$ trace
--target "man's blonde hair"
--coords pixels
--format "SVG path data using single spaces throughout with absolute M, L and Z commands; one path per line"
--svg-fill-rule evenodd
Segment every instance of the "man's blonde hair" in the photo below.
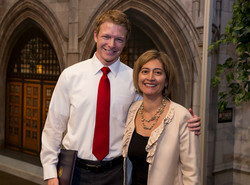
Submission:
M 125 14 L 119 10 L 107 10 L 109 11 L 105 12 L 98 16 L 95 22 L 95 25 L 94 30 L 96 31 L 96 35 L 98 35 L 100 30 L 100 26 L 104 23 L 107 22 L 111 22 L 118 25 L 123 26 L 127 31 L 126 39 L 127 41 L 131 30 L 131 28 L 130 23 L 128 18 L 126 14 Z

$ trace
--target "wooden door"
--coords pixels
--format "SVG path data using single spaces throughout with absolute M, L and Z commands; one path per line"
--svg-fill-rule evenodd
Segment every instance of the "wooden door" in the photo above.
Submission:
M 7 89 L 6 116 L 6 142 L 9 146 L 10 147 L 21 147 L 22 143 L 21 144 L 21 139 L 22 125 L 21 127 L 22 121 L 22 83 L 20 82 L 13 82 L 9 81 L 11 82 L 7 82 Z
M 36 151 L 37 153 L 40 149 L 40 141 L 41 111 L 41 83 L 40 85 L 38 81 L 33 81 L 33 83 L 31 82 L 25 82 L 24 85 L 24 94 L 23 115 L 23 149 L 27 152 L 32 151 Z
M 46 82 L 43 86 L 43 113 L 42 128 L 43 129 L 46 119 L 48 110 L 49 108 L 50 101 L 52 96 L 53 91 L 55 87 L 55 83 L 50 84 L 52 83 L 50 82 Z
M 30 80 L 26 79 L 19 82 L 14 80 L 19 80 L 17 79 L 11 79 L 14 81 L 7 81 L 7 88 L 6 117 L 6 143 L 8 147 L 28 153 L 32 154 L 39 155 L 41 146 L 41 133 L 46 119 L 49 106 L 52 95 L 56 82 L 52 81 Z

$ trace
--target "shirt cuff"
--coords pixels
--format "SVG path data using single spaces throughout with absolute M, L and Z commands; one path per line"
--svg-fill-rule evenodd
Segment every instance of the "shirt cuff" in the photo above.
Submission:
M 44 180 L 47 180 L 53 178 L 57 178 L 57 169 L 55 165 L 48 165 L 43 167 L 43 172 Z

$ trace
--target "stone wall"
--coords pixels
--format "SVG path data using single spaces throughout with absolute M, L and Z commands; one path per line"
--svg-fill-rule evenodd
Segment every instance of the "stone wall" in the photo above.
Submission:
M 176 59 L 176 67 L 179 71 L 180 77 L 182 81 L 182 90 L 181 99 L 185 105 L 193 108 L 195 113 L 199 115 L 200 99 L 200 92 L 201 66 L 204 7 L 205 0 L 175 0 L 177 1 L 135 0 L 126 1 L 118 0 L 38 0 L 0 0 L 0 7 L 0 102 L 5 102 L 5 83 L 6 79 L 7 63 L 12 44 L 16 43 L 12 33 L 19 34 L 15 30 L 20 23 L 27 18 L 32 18 L 39 24 L 52 43 L 58 56 L 61 70 L 86 58 L 89 58 L 94 47 L 93 34 L 93 21 L 97 15 L 101 12 L 111 8 L 116 8 L 129 12 L 133 16 L 135 21 L 141 21 L 140 26 L 150 35 L 154 38 L 156 44 L 166 51 L 175 52 L 172 57 Z M 207 141 L 208 149 L 207 153 L 208 159 L 204 165 L 207 169 L 207 185 L 227 185 L 231 184 L 240 185 L 247 184 L 250 180 L 249 174 L 250 170 L 250 128 L 249 124 L 250 116 L 250 104 L 246 103 L 236 108 L 232 106 L 233 110 L 233 121 L 222 123 L 218 123 L 218 115 L 216 107 L 217 91 L 223 89 L 225 85 L 222 85 L 218 88 L 211 88 L 210 96 L 209 109 L 210 114 L 209 123 L 201 123 L 208 124 L 208 136 Z M 214 4 L 213 9 L 214 14 L 213 17 L 213 41 L 222 33 L 232 14 L 232 7 L 234 0 L 213 0 Z M 216 69 L 216 64 L 222 62 L 230 55 L 234 52 L 234 48 L 223 46 L 218 51 L 212 53 L 212 71 L 207 71 L 213 75 Z M 5 117 L 5 106 L 0 106 L 0 148 L 4 147 Z M 15 159 L 11 165 L 11 161 L 8 169 L 15 169 Z M 140 20 L 145 17 L 136 17 L 136 15 L 142 15 L 148 18 L 147 20 Z M 5 169 L 0 160 L 0 169 Z M 39 174 L 41 173 L 41 168 L 38 168 Z M 14 170 L 17 174 L 19 169 Z M 37 179 L 41 180 L 40 175 Z
M 250 176 L 250 144 L 250 136 L 249 138 L 250 131 L 250 127 L 249 123 L 250 117 L 250 102 L 246 103 L 242 103 L 239 107 L 235 107 L 230 101 L 228 107 L 232 108 L 233 117 L 232 121 L 220 123 L 219 122 L 215 123 L 215 140 L 214 145 L 215 149 L 214 156 L 213 172 L 214 176 L 214 184 L 219 185 L 242 185 L 249 184 Z M 214 19 L 215 24 L 217 24 L 220 33 L 224 33 L 225 27 L 232 16 L 232 7 L 235 0 L 230 0 L 226 1 L 217 1 L 217 15 Z M 231 46 L 220 46 L 217 56 L 217 63 L 221 64 L 229 57 L 235 57 L 235 48 Z M 217 90 L 221 91 L 226 89 L 225 78 L 224 80 Z

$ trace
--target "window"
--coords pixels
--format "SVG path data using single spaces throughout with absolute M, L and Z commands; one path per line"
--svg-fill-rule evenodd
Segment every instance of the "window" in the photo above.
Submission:
M 47 38 L 38 30 L 34 29 L 26 31 L 28 32 L 24 34 L 29 36 L 19 41 L 13 51 L 11 56 L 12 56 L 9 64 L 8 73 L 9 76 L 14 77 L 36 79 L 51 79 L 56 80 L 60 73 L 60 69 L 57 57 L 55 52 L 52 46 L 49 42 Z

